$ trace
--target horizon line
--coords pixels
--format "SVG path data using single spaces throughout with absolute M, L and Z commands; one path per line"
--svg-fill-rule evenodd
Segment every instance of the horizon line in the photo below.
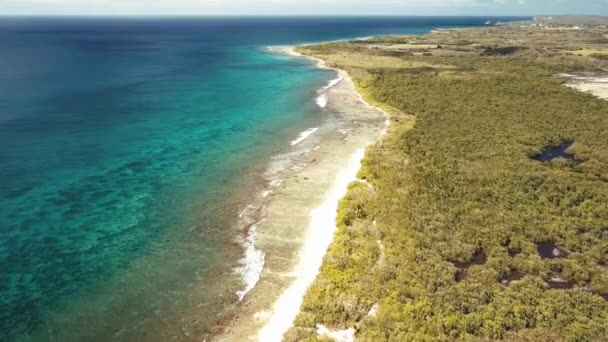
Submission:
M 439 18 L 446 17 L 495 17 L 499 18 L 518 17 L 555 16 L 604 16 L 588 14 L 583 15 L 563 14 L 472 14 L 445 14 L 441 15 L 433 14 L 407 14 L 403 15 L 387 14 L 150 14 L 146 13 L 138 14 L 124 13 L 90 14 L 83 13 L 69 14 L 45 14 L 41 13 L 23 14 L 4 14 L 0 13 L 0 18 L 3 17 L 165 17 L 169 18 L 173 17 L 194 18 L 209 18 L 252 17 L 268 18 L 279 17 L 361 17 L 359 18 L 380 17 L 404 18 L 411 17 L 435 17 Z

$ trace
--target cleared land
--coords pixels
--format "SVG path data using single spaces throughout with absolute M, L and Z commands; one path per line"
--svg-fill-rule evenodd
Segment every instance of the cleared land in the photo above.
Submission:
M 566 86 L 570 78 L 559 74 L 606 76 L 608 61 L 593 54 L 580 56 L 565 52 L 583 50 L 607 50 L 607 29 L 598 27 L 582 30 L 504 27 L 442 31 L 422 36 L 379 37 L 366 41 L 330 43 L 300 48 L 300 52 L 327 60 L 329 65 L 349 71 L 362 95 L 391 113 L 391 125 L 384 139 L 368 150 L 360 176 L 367 181 L 354 183 L 340 205 L 337 233 L 318 278 L 308 292 L 295 325 L 285 337 L 287 341 L 323 339 L 317 331 L 354 329 L 356 338 L 363 341 L 443 341 L 489 339 L 494 340 L 595 341 L 608 335 L 608 102 Z

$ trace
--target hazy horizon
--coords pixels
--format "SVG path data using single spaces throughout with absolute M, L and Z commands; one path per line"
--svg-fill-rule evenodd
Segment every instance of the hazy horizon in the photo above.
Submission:
M 549 2 L 542 0 L 375 0 L 312 0 L 305 3 L 293 0 L 240 0 L 226 1 L 214 0 L 202 2 L 195 0 L 158 0 L 153 3 L 142 0 L 93 0 L 85 2 L 76 0 L 4 0 L 0 10 L 0 16 L 214 16 L 426 16 L 523 16 L 546 15 L 608 15 L 608 0 L 595 1 L 585 0 L 574 2 L 563 0 Z

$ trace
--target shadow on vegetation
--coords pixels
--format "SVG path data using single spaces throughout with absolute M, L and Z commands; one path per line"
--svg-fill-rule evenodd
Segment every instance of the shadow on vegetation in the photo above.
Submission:
M 453 265 L 458 269 L 455 275 L 455 281 L 459 282 L 465 279 L 467 275 L 468 268 L 474 265 L 484 265 L 487 261 L 487 257 L 483 250 L 480 250 L 475 253 L 472 260 L 467 262 L 452 261 Z
M 502 56 L 511 55 L 520 50 L 521 48 L 514 46 L 505 46 L 503 47 L 487 47 L 481 55 L 484 56 Z
M 525 274 L 519 271 L 515 270 L 511 270 L 511 272 L 501 279 L 501 284 L 507 286 L 511 284 L 511 282 L 523 279 L 525 275 Z
M 523 251 L 519 248 L 514 248 L 510 247 L 509 249 L 508 247 L 508 253 L 510 257 L 514 257 L 520 254 Z

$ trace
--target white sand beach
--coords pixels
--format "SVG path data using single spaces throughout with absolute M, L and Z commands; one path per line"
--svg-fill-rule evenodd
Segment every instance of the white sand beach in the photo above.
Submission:
M 249 288 L 234 315 L 226 320 L 214 340 L 227 341 L 280 341 L 282 336 L 289 328 L 297 315 L 306 291 L 317 276 L 325 254 L 333 239 L 338 202 L 345 195 L 350 182 L 355 181 L 366 146 L 378 140 L 387 129 L 387 113 L 366 103 L 357 91 L 349 75 L 344 70 L 336 70 L 337 76 L 318 92 L 316 102 L 323 96 L 322 110 L 328 114 L 323 126 L 308 129 L 290 143 L 294 151 L 286 153 L 297 160 L 297 166 L 282 172 L 271 182 L 273 187 L 260 196 L 266 199 L 261 209 L 260 221 L 254 226 L 256 257 L 263 256 L 263 266 L 255 287 Z M 294 58 L 309 58 L 297 54 L 291 46 L 271 47 L 271 52 L 290 56 Z M 310 58 L 321 68 L 327 68 L 321 60 Z

